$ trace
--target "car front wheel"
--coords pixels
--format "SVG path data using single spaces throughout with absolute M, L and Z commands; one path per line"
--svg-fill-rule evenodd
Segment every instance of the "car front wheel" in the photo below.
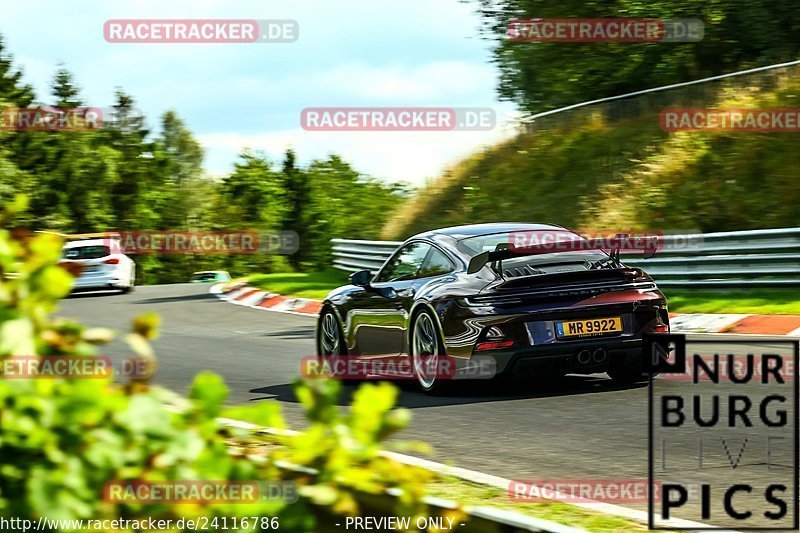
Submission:
M 318 358 L 321 364 L 327 364 L 328 368 L 332 369 L 335 376 L 341 379 L 345 383 L 354 383 L 357 381 L 343 374 L 342 370 L 347 368 L 346 361 L 346 350 L 343 332 L 336 314 L 329 308 L 325 308 L 319 318 L 317 338 L 317 350 Z

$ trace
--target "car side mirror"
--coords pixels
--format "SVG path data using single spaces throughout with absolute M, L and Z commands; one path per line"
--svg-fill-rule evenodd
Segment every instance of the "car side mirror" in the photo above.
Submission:
M 658 237 L 652 237 L 652 245 L 649 245 L 645 248 L 643 256 L 644 259 L 649 259 L 654 257 L 659 247 L 659 242 Z
M 372 279 L 372 275 L 370 270 L 362 270 L 354 273 L 350 275 L 350 280 L 351 284 L 361 287 L 368 288 Z

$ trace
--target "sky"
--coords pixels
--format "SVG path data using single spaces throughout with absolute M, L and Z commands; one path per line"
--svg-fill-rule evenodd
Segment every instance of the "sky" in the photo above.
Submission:
M 205 148 L 205 169 L 211 176 L 228 174 L 242 149 L 263 150 L 273 161 L 280 161 L 287 147 L 293 147 L 301 163 L 338 153 L 359 172 L 392 181 L 405 181 L 418 186 L 470 153 L 514 134 L 515 106 L 496 97 L 497 68 L 491 63 L 491 42 L 479 36 L 480 19 L 474 4 L 452 0 L 406 0 L 393 2 L 369 0 L 257 0 L 146 0 L 118 2 L 95 0 L 29 0 L 4 6 L 0 31 L 26 82 L 34 86 L 39 103 L 51 104 L 50 85 L 60 62 L 73 73 L 88 107 L 110 107 L 116 86 L 125 89 L 146 116 L 149 127 L 158 132 L 159 117 L 167 110 L 174 109 Z M 488 107 L 497 111 L 498 126 L 490 131 L 435 132 L 326 132 L 302 130 L 299 116 L 304 107 L 356 107 Z M 103 23 L 110 19 L 156 19 L 293 19 L 299 23 L 299 38 L 294 43 L 176 44 L 108 43 L 103 36 Z

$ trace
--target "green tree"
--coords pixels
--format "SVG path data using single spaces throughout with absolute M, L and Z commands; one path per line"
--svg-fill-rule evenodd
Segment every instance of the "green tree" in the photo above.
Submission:
M 232 219 L 251 228 L 266 229 L 277 229 L 281 227 L 287 208 L 286 192 L 283 175 L 273 170 L 270 161 L 262 154 L 253 153 L 247 150 L 240 154 L 240 161 L 236 163 L 234 172 L 223 180 L 222 189 L 224 200 L 229 203 L 232 208 Z
M 188 228 L 189 221 L 201 207 L 205 199 L 203 195 L 198 194 L 203 171 L 203 149 L 176 112 L 170 110 L 163 115 L 161 123 L 162 129 L 160 136 L 154 143 L 154 160 L 157 188 L 151 191 L 150 198 L 157 203 L 162 226 L 166 228 Z
M 0 35 L 0 102 L 11 104 L 18 107 L 28 107 L 34 99 L 34 92 L 31 86 L 22 82 L 23 71 L 13 65 L 13 56 L 6 54 L 4 39 Z
M 82 106 L 83 104 L 79 94 L 80 90 L 74 81 L 73 75 L 66 69 L 64 65 L 60 65 L 56 73 L 52 86 L 52 94 L 55 99 L 55 106 L 61 108 L 73 108 Z
M 297 233 L 300 245 L 298 252 L 289 256 L 289 261 L 293 268 L 299 269 L 302 263 L 308 255 L 305 243 L 308 236 L 308 228 L 309 220 L 307 212 L 309 198 L 308 175 L 296 166 L 296 157 L 293 149 L 287 149 L 283 164 L 283 172 L 285 183 L 287 202 L 287 213 L 283 223 L 283 229 L 287 231 L 293 231 Z
M 117 151 L 119 155 L 118 178 L 112 191 L 112 204 L 115 214 L 117 229 L 153 229 L 158 221 L 151 205 L 143 200 L 143 192 L 153 185 L 152 152 L 152 144 L 147 139 L 149 131 L 145 126 L 144 117 L 135 107 L 133 98 L 118 87 L 115 93 L 115 100 L 111 120 L 106 121 L 103 129 L 104 143 Z
M 385 222 L 390 217 L 407 193 L 403 185 L 388 184 L 360 174 L 338 156 L 332 155 L 328 159 L 313 161 L 307 170 L 309 187 L 309 203 L 307 210 L 310 223 L 305 246 L 309 252 L 309 261 L 317 268 L 323 268 L 330 265 L 330 239 L 337 237 L 360 239 L 377 239 Z
M 20 142 L 20 135 L 15 132 L 1 131 L 0 136 L 0 205 L 6 205 L 17 193 L 33 194 L 37 187 L 34 176 L 20 169 L 17 163 L 18 155 L 27 153 L 28 146 Z M 32 103 L 35 97 L 33 88 L 22 81 L 23 74 L 22 70 L 14 65 L 13 56 L 5 52 L 6 47 L 3 37 L 0 35 L 0 107 L 27 107 Z M 19 216 L 18 222 L 30 222 L 32 218 L 31 212 Z
M 647 2 L 639 0 L 475 0 L 485 22 L 484 33 L 495 41 L 494 58 L 500 73 L 498 91 L 501 98 L 516 102 L 526 111 L 533 113 L 583 101 L 729 72 L 747 67 L 794 59 L 800 54 L 800 4 L 792 0 L 659 0 Z M 691 43 L 539 43 L 514 42 L 508 38 L 508 21 L 517 18 L 568 18 L 572 17 L 595 18 L 615 17 L 634 18 L 700 18 L 705 28 L 703 41 Z

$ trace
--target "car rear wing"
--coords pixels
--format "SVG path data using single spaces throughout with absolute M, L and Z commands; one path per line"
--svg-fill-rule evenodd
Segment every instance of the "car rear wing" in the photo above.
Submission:
M 620 249 L 641 249 L 644 253 L 644 258 L 648 259 L 654 256 L 659 244 L 658 237 L 652 236 L 641 238 L 633 239 L 627 234 L 618 234 L 611 239 L 589 239 L 552 242 L 523 247 L 517 247 L 512 243 L 501 243 L 496 246 L 495 250 L 479 253 L 470 260 L 467 270 L 467 274 L 473 274 L 479 271 L 488 263 L 502 262 L 504 260 L 518 257 L 554 253 L 565 253 L 577 251 L 605 251 L 610 249 L 610 257 L 619 264 Z M 502 264 L 499 269 L 502 273 Z

